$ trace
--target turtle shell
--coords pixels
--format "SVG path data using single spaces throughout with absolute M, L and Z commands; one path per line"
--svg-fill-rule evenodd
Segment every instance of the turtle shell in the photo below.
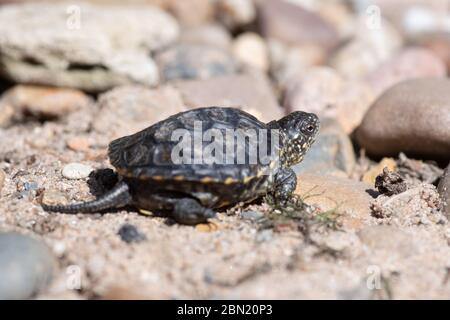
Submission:
M 141 180 L 172 181 L 187 181 L 203 183 L 211 182 L 229 184 L 247 181 L 261 176 L 273 167 L 274 159 L 270 163 L 262 162 L 260 156 L 250 161 L 249 150 L 249 140 L 244 138 L 244 143 L 237 143 L 233 145 L 234 151 L 228 160 L 214 162 L 210 152 L 205 152 L 208 145 L 211 145 L 211 139 L 198 139 L 199 143 L 194 142 L 196 131 L 201 125 L 201 133 L 209 132 L 221 135 L 225 140 L 227 132 L 247 132 L 266 132 L 258 129 L 264 129 L 269 132 L 267 125 L 248 113 L 234 108 L 209 107 L 190 110 L 174 115 L 147 128 L 135 134 L 117 139 L 111 142 L 109 146 L 109 156 L 111 164 L 115 167 L 120 175 Z M 173 154 L 180 149 L 181 134 L 189 133 L 190 140 L 186 140 L 191 147 L 191 155 L 186 158 L 192 160 L 180 163 L 180 158 L 174 159 Z M 198 154 L 201 149 L 204 154 L 199 163 L 194 163 L 193 154 Z M 266 134 L 267 150 L 269 150 L 273 140 L 270 134 Z M 224 146 L 223 152 L 225 158 L 226 150 Z M 245 162 L 241 160 L 245 153 Z M 174 133 L 179 138 L 174 140 Z M 184 153 L 174 154 L 184 156 Z

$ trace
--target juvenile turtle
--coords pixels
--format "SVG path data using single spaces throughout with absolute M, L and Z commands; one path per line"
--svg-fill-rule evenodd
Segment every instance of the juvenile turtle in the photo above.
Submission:
M 296 175 L 290 167 L 300 162 L 314 140 L 319 130 L 319 118 L 314 114 L 296 111 L 276 121 L 264 123 L 246 112 L 233 108 L 210 107 L 196 109 L 176 114 L 137 133 L 114 140 L 110 143 L 108 152 L 111 164 L 115 167 L 120 180 L 112 189 L 93 201 L 66 205 L 42 206 L 47 211 L 70 213 L 92 213 L 128 205 L 147 210 L 168 212 L 177 222 L 187 224 L 198 224 L 216 215 L 214 209 L 235 204 L 239 202 L 249 202 L 269 193 L 280 203 L 286 202 L 296 188 L 297 180 Z

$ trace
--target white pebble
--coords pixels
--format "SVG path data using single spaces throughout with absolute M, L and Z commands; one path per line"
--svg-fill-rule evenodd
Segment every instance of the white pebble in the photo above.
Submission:
M 91 171 L 93 171 L 92 167 L 83 164 L 77 163 L 70 163 L 65 166 L 62 171 L 62 174 L 65 178 L 70 179 L 82 179 L 88 177 Z

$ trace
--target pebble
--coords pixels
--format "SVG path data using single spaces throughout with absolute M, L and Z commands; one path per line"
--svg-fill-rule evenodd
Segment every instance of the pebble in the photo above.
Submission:
M 28 85 L 16 85 L 4 93 L 0 100 L 0 111 L 4 111 L 0 119 L 0 126 L 6 127 L 10 124 L 12 119 L 22 119 L 26 113 L 27 116 L 32 115 L 38 118 L 45 119 L 51 119 L 61 117 L 75 111 L 86 107 L 90 105 L 92 101 L 86 94 L 81 91 L 73 89 Z
M 65 178 L 70 179 L 75 179 L 73 180 L 87 178 L 89 175 L 93 170 L 93 168 L 87 165 L 86 165 L 79 163 L 71 163 L 66 165 L 65 165 L 62 171 L 62 174 Z
M 240 217 L 243 219 L 248 220 L 258 220 L 264 217 L 264 213 L 257 211 L 243 211 L 240 213 Z
M 401 152 L 416 156 L 421 159 L 425 158 L 438 159 L 450 159 L 450 112 L 450 80 L 444 79 L 418 79 L 403 82 L 387 90 L 369 109 L 356 133 L 357 142 L 371 155 L 378 156 L 396 156 Z
M 166 81 L 181 79 L 207 79 L 219 76 L 235 73 L 237 69 L 237 65 L 231 54 L 219 48 L 203 45 L 185 44 L 181 44 L 170 48 L 157 54 L 155 58 L 160 71 L 161 78 Z
M 90 144 L 89 140 L 83 137 L 73 137 L 67 140 L 67 145 L 71 150 L 76 151 L 88 151 L 90 148 Z
M 261 231 L 256 234 L 256 239 L 254 239 L 258 242 L 267 242 L 271 240 L 272 240 L 273 236 L 273 230 L 271 229 L 267 229 Z
M 429 77 L 444 78 L 446 77 L 447 69 L 443 61 L 431 51 L 423 48 L 415 47 L 411 47 L 402 50 L 386 62 L 381 64 L 378 68 L 368 75 L 366 80 L 377 96 L 392 86 L 405 80 L 417 78 L 425 78 Z
M 329 211 L 334 211 L 339 216 L 339 220 L 345 228 L 353 230 L 358 230 L 364 225 L 364 221 L 371 217 L 370 203 L 373 199 L 371 194 L 378 194 L 369 184 L 346 178 L 327 175 L 311 174 L 299 174 L 297 188 L 295 192 L 301 196 L 307 204 L 317 206 L 322 212 Z
M 87 3 L 78 4 L 83 17 L 90 17 L 82 20 L 79 25 L 68 13 L 68 4 L 50 3 L 46 4 L 29 2 L 0 7 L 0 64 L 4 66 L 1 70 L 3 75 L 17 83 L 29 83 L 76 88 L 89 91 L 103 91 L 114 86 L 131 83 L 139 83 L 150 86 L 158 84 L 158 71 L 150 53 L 165 47 L 177 39 L 179 32 L 179 27 L 175 19 L 164 11 L 156 7 L 137 5 L 98 5 Z M 36 16 L 36 12 L 43 13 Z
M 200 232 L 213 232 L 218 230 L 219 228 L 219 226 L 217 224 L 211 222 L 207 223 L 197 224 L 195 227 L 196 230 Z
M 180 81 L 174 84 L 181 93 L 185 104 L 191 108 L 195 108 L 213 106 L 219 106 L 239 108 L 255 116 L 262 121 L 266 122 L 283 117 L 285 112 L 279 106 L 269 81 L 265 74 L 256 72 L 212 78 L 208 80 L 196 80 Z
M 232 30 L 248 25 L 252 23 L 256 17 L 256 9 L 253 0 L 218 0 L 216 10 L 218 18 L 225 26 Z
M 244 64 L 249 66 L 254 67 L 265 72 L 269 70 L 270 65 L 268 49 L 266 44 L 263 38 L 259 35 L 255 33 L 251 32 L 247 32 L 240 35 L 234 40 L 232 49 L 235 57 L 238 61 Z
M 352 172 L 356 161 L 352 143 L 348 136 L 336 121 L 329 118 L 322 118 L 320 133 L 312 146 L 305 156 L 304 160 L 291 168 L 298 174 L 304 173 L 327 174 L 342 176 L 347 176 Z
M 440 180 L 438 187 L 438 191 L 443 202 L 444 211 L 446 214 L 448 219 L 449 217 L 450 219 L 450 164 L 449 164 Z
M 138 243 L 143 241 L 146 240 L 146 236 L 142 233 L 139 231 L 137 227 L 131 224 L 126 223 L 121 226 L 118 232 L 118 234 L 123 241 L 127 243 Z
M 328 51 L 333 49 L 338 43 L 339 39 L 339 35 L 333 26 L 314 12 L 307 10 L 296 4 L 287 1 L 269 0 L 259 2 L 259 14 L 260 26 L 262 33 L 265 38 L 273 38 L 285 43 L 293 46 L 312 45 L 316 45 Z
M 67 200 L 66 196 L 62 193 L 56 190 L 51 189 L 49 190 L 45 190 L 42 196 L 41 203 L 45 205 L 55 205 L 66 204 Z
M 0 300 L 17 299 L 28 299 L 34 296 L 46 287 L 49 283 L 56 269 L 56 262 L 50 250 L 41 242 L 27 236 L 12 232 L 0 233 Z

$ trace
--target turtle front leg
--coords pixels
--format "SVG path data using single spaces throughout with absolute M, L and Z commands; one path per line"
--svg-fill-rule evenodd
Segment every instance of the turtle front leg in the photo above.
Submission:
M 179 223 L 183 224 L 192 225 L 207 222 L 208 218 L 212 218 L 216 215 L 215 211 L 208 208 L 203 207 L 197 200 L 190 198 L 184 198 L 177 200 L 174 204 L 172 216 Z
M 280 168 L 275 175 L 274 179 L 274 183 L 272 191 L 272 194 L 276 203 L 283 205 L 287 203 L 292 194 L 295 190 L 297 185 L 297 177 L 294 171 L 290 168 Z

